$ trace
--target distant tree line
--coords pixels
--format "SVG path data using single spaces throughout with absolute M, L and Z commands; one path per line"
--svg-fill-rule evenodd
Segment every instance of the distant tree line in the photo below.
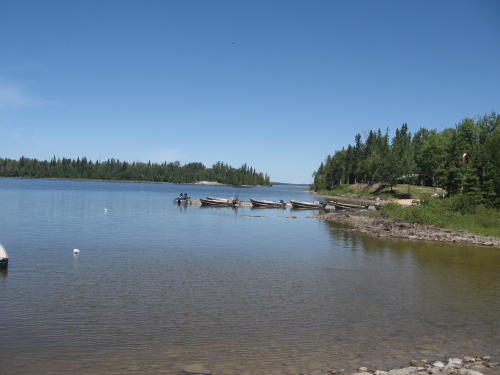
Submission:
M 500 200 L 500 115 L 492 113 L 477 119 L 466 118 L 453 128 L 438 131 L 421 128 L 414 134 L 409 133 L 407 124 L 402 125 L 391 139 L 387 130 L 384 134 L 381 130 L 370 131 L 364 142 L 360 134 L 355 135 L 354 143 L 330 155 L 326 159 L 313 174 L 314 180 L 313 186 L 315 190 L 330 190 L 337 185 L 359 183 L 380 183 L 392 186 L 397 183 L 410 183 L 444 188 L 450 194 L 467 194 L 484 203 L 488 203 L 499 207 Z
M 239 168 L 232 167 L 225 163 L 218 162 L 210 168 L 199 162 L 188 163 L 183 165 L 179 162 L 160 163 L 128 162 L 115 159 L 110 159 L 102 162 L 89 160 L 85 157 L 75 159 L 54 157 L 50 160 L 40 160 L 22 157 L 18 160 L 0 158 L 0 176 L 8 177 L 90 179 L 109 180 L 124 180 L 181 183 L 191 183 L 199 181 L 214 181 L 225 184 L 238 185 L 270 185 L 270 176 L 255 171 L 255 169 L 244 164 Z

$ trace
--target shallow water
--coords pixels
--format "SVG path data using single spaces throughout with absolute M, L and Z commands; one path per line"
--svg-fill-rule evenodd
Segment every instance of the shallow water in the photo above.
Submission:
M 362 365 L 396 366 L 405 364 L 409 359 L 474 354 L 500 355 L 500 253 L 498 249 L 375 239 L 343 231 L 340 227 L 308 217 L 316 211 L 180 207 L 171 202 L 181 192 L 188 192 L 192 197 L 219 196 L 247 198 L 314 200 L 308 194 L 298 192 L 299 186 L 277 186 L 270 188 L 245 188 L 105 182 L 0 179 L 0 239 L 11 257 L 8 273 L 0 273 L 0 361 L 2 374 L 177 374 L 184 365 L 200 363 L 216 374 L 292 374 L 322 368 L 350 368 Z M 72 254 L 73 248 L 81 249 L 80 257 Z

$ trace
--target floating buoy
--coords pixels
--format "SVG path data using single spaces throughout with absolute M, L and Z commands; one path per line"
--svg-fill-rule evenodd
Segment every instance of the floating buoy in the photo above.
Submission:
M 74 249 L 73 252 L 73 254 L 78 255 L 80 254 L 80 250 L 78 249 Z
M 8 266 L 8 260 L 9 258 L 6 250 L 2 244 L 0 244 L 0 269 L 7 268 Z
M 104 208 L 104 212 L 108 212 L 108 209 L 106 208 Z

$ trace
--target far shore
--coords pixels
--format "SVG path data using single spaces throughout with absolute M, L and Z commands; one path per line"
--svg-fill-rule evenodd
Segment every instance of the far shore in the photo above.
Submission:
M 186 182 L 169 182 L 157 181 L 135 180 L 127 180 L 105 179 L 76 178 L 67 178 L 59 177 L 61 178 L 41 177 L 40 178 L 34 177 L 22 177 L 0 176 L 0 178 L 11 179 L 41 180 L 52 180 L 75 181 L 86 181 L 105 182 L 138 183 L 158 184 L 181 185 L 195 185 L 218 186 L 226 186 L 247 188 L 248 187 L 268 187 L 264 185 L 238 185 L 226 184 L 220 183 L 216 181 L 208 181 Z

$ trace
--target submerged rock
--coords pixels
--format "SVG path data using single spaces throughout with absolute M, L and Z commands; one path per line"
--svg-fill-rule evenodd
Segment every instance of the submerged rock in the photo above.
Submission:
M 211 375 L 210 371 L 203 366 L 199 364 L 193 364 L 184 367 L 182 373 L 184 375 Z

